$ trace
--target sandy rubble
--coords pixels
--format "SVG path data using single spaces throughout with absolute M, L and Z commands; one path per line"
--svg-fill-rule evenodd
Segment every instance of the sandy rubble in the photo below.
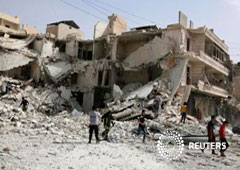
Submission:
M 28 169 L 36 170 L 49 169 L 89 169 L 93 170 L 102 169 L 142 170 L 145 169 L 149 170 L 166 169 L 187 169 L 191 170 L 200 169 L 220 169 L 224 170 L 229 169 L 239 169 L 240 165 L 239 158 L 239 145 L 233 144 L 227 152 L 227 158 L 222 158 L 218 156 L 212 156 L 208 150 L 203 154 L 199 151 L 188 150 L 186 146 L 182 158 L 173 161 L 165 160 L 157 153 L 156 147 L 156 143 L 148 139 L 146 144 L 142 144 L 141 139 L 137 138 L 132 140 L 126 140 L 123 142 L 116 143 L 103 141 L 99 144 L 87 144 L 88 139 L 87 136 L 82 136 L 78 135 L 65 137 L 60 135 L 47 134 L 43 135 L 29 135 L 9 132 L 7 133 L 1 133 L 1 139 L 0 144 L 2 150 L 7 147 L 9 148 L 9 152 L 0 151 L 0 161 L 1 169 L 14 170 L 19 169 L 23 170 Z
M 71 113 L 71 106 L 65 99 L 61 97 L 61 91 L 57 88 L 51 86 L 41 87 L 36 87 L 28 86 L 23 88 L 21 82 L 13 80 L 7 80 L 11 81 L 12 91 L 2 96 L 0 102 L 0 134 L 1 138 L 0 145 L 0 163 L 1 169 L 13 170 L 18 169 L 42 169 L 113 169 L 136 170 L 147 169 L 151 170 L 158 169 L 240 169 L 240 164 L 239 145 L 240 141 L 238 136 L 232 135 L 230 140 L 231 145 L 227 153 L 228 158 L 222 158 L 218 156 L 212 156 L 208 150 L 204 155 L 198 150 L 189 150 L 186 144 L 184 152 L 180 158 L 176 160 L 168 161 L 162 158 L 157 150 L 157 141 L 160 134 L 167 130 L 173 130 L 178 132 L 182 135 L 206 135 L 206 125 L 207 119 L 200 124 L 196 119 L 189 117 L 185 125 L 179 124 L 180 117 L 178 99 L 171 103 L 167 102 L 161 112 L 153 119 L 146 122 L 148 129 L 146 144 L 141 143 L 141 136 L 136 136 L 133 132 L 137 127 L 136 120 L 120 121 L 115 121 L 114 127 L 110 130 L 109 135 L 110 142 L 103 141 L 99 144 L 87 144 L 88 140 L 88 128 L 89 118 L 87 114 L 80 113 L 74 116 Z M 156 96 L 152 94 L 143 94 L 149 97 L 139 100 L 139 99 L 121 102 L 117 101 L 109 107 L 111 111 L 115 111 L 125 107 L 126 103 L 136 112 L 140 111 L 142 107 L 139 103 L 147 103 L 157 96 L 167 101 L 169 91 L 162 91 L 163 85 L 159 86 L 153 86 L 158 90 Z M 30 103 L 28 111 L 24 113 L 19 107 L 22 95 L 26 97 Z M 102 123 L 100 126 L 100 134 L 104 129 Z M 48 114 L 54 112 L 55 114 Z M 148 110 L 148 112 L 154 113 Z

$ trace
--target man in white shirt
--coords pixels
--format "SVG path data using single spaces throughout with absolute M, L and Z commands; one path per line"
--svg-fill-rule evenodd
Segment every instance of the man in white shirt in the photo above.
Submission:
M 95 106 L 93 106 L 89 116 L 90 116 L 90 120 L 89 131 L 89 142 L 87 143 L 91 143 L 92 136 L 93 132 L 94 131 L 96 139 L 96 143 L 99 143 L 98 130 L 99 120 L 101 117 L 100 113 L 97 110 Z

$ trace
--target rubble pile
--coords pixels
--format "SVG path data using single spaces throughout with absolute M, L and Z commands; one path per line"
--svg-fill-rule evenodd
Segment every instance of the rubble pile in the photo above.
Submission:
M 146 122 L 147 127 L 148 137 L 154 140 L 157 140 L 161 133 L 167 130 L 174 130 L 180 133 L 184 136 L 191 135 L 202 135 L 206 134 L 206 128 L 203 124 L 202 126 L 197 119 L 189 115 L 187 117 L 187 122 L 183 125 L 179 123 L 181 118 L 180 109 L 181 104 L 182 96 L 178 95 L 171 97 L 171 85 L 168 79 L 156 79 L 155 81 L 148 84 L 126 94 L 123 94 L 122 100 L 117 100 L 113 102 L 107 104 L 108 108 L 103 112 L 107 113 L 111 113 L 114 119 L 118 120 L 120 121 L 116 121 L 115 126 L 110 130 L 109 135 L 110 140 L 114 142 L 134 141 L 136 137 L 133 132 L 137 130 L 137 125 L 136 118 L 141 115 L 141 110 L 144 109 L 146 110 L 146 116 L 148 119 Z
M 61 97 L 61 90 L 59 93 L 59 88 L 55 88 L 51 85 L 43 87 L 36 87 L 28 86 L 24 87 L 23 82 L 8 78 L 2 77 L 2 82 L 6 83 L 8 89 L 6 94 L 2 94 L 0 98 L 0 130 L 5 129 L 0 133 L 6 133 L 13 132 L 27 135 L 28 136 L 32 136 L 41 134 L 44 135 L 50 134 L 59 136 L 63 137 L 67 137 L 73 135 L 79 135 L 81 136 L 88 133 L 88 123 L 89 119 L 87 115 L 83 115 L 80 117 L 75 117 L 80 115 L 81 112 L 77 111 L 73 112 L 73 116 L 69 114 L 72 109 L 70 105 L 65 99 Z M 29 101 L 28 109 L 25 113 L 19 106 L 21 102 L 23 96 Z
M 121 99 L 118 95 L 118 99 L 113 101 L 114 102 L 107 103 L 107 108 L 102 112 L 108 112 L 112 113 L 114 118 L 117 120 L 130 120 L 135 118 L 139 116 L 143 108 L 147 109 L 147 116 L 152 119 L 157 117 L 159 109 L 170 100 L 170 90 L 168 90 L 169 83 L 167 79 L 160 80 L 158 79 L 153 82 L 151 82 L 126 94 L 125 92 L 121 97 Z M 120 92 L 116 93 L 115 91 L 116 94 L 120 94 Z

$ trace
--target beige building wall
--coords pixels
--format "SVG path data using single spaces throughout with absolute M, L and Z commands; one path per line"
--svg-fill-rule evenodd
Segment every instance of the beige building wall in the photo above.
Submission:
M 46 29 L 46 33 L 49 33 L 55 35 L 56 39 L 58 35 L 58 26 L 52 25 L 53 26 L 48 26 Z
M 0 12 L 0 25 L 6 27 L 16 30 L 19 30 L 20 26 L 20 18 L 19 16 L 13 17 L 6 14 Z
M 123 19 L 120 17 L 116 15 L 112 15 L 108 17 L 109 21 L 109 30 L 110 34 L 112 34 L 121 35 L 122 33 L 127 31 L 127 22 Z
M 163 30 L 163 33 L 162 37 L 165 38 L 163 37 L 167 37 L 172 40 L 173 40 L 174 44 L 173 48 L 172 46 L 173 53 L 179 53 L 181 49 L 185 48 L 184 45 L 185 42 L 183 41 L 185 40 L 183 37 L 183 30 L 177 26 L 174 28 L 169 28 L 165 30 Z
M 62 40 L 67 38 L 68 35 L 75 34 L 79 37 L 79 35 L 81 39 L 84 39 L 84 33 L 78 29 L 72 27 L 66 24 L 61 23 L 58 25 L 54 26 L 54 25 L 52 26 L 48 26 L 46 30 L 46 33 L 50 33 L 55 35 L 58 40 Z
M 24 24 L 22 28 L 24 30 L 25 30 L 28 35 L 33 34 L 39 34 L 39 32 L 36 28 L 29 26 L 31 25 Z

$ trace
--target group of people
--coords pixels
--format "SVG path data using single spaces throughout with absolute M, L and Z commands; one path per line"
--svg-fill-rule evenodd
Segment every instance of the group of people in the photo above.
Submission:
M 103 138 L 108 141 L 108 134 L 110 130 L 110 128 L 114 125 L 113 118 L 111 113 L 107 113 L 102 116 L 99 110 L 99 109 L 94 106 L 93 105 L 92 110 L 89 115 L 90 116 L 89 133 L 89 139 L 88 143 L 91 143 L 93 131 L 95 133 L 96 143 L 98 143 L 100 142 L 99 135 L 99 124 L 101 119 L 103 120 L 104 124 L 104 129 L 105 129 L 101 136 L 105 137 Z
M 222 125 L 220 126 L 219 131 L 219 139 L 221 144 L 220 155 L 223 157 L 227 156 L 224 153 L 227 149 L 229 146 L 229 145 L 226 138 L 226 129 L 229 123 L 227 122 L 229 121 L 224 121 Z M 216 119 L 216 116 L 212 115 L 210 120 L 207 126 L 208 138 L 208 142 L 210 142 L 214 144 L 216 143 L 216 136 L 214 132 Z M 215 150 L 216 149 L 212 148 L 212 154 L 216 155 Z M 202 149 L 202 152 L 204 152 L 204 149 Z M 223 147 L 224 146 L 226 147 Z
M 103 120 L 104 124 L 104 132 L 102 133 L 105 140 L 108 140 L 108 134 L 110 130 L 110 128 L 114 125 L 113 121 L 113 117 L 111 113 L 107 113 L 102 116 L 99 110 L 99 109 L 94 106 L 93 106 L 89 116 L 90 116 L 89 133 L 89 142 L 87 143 L 91 143 L 93 132 L 95 133 L 96 143 L 100 143 L 99 134 L 99 124 L 101 119 Z M 229 146 L 229 145 L 226 138 L 226 127 L 227 127 L 229 123 L 225 120 L 221 126 L 220 126 L 219 130 L 219 134 L 221 145 L 221 146 L 225 145 L 226 147 L 225 148 L 221 147 L 220 152 L 221 156 L 225 157 L 224 153 Z M 142 142 L 145 143 L 146 133 L 147 133 L 145 123 L 146 117 L 145 119 L 146 110 L 143 109 L 140 116 L 137 121 L 138 123 L 138 128 L 136 132 L 135 132 L 138 136 L 142 131 L 143 133 L 143 137 Z M 214 132 L 216 119 L 216 116 L 213 115 L 207 126 L 208 140 L 208 142 L 215 143 L 216 143 L 216 136 Z M 187 116 L 187 103 L 185 102 L 181 107 L 181 118 L 180 122 L 184 124 Z M 28 106 L 29 102 L 23 97 L 21 103 L 19 107 L 22 106 L 23 111 L 27 111 Z M 214 149 L 212 149 L 212 154 L 216 154 Z M 202 152 L 204 152 L 204 149 L 202 149 Z
M 226 138 L 226 127 L 227 127 L 229 123 L 226 121 L 225 120 L 221 126 L 220 125 L 219 132 L 219 138 L 221 145 L 221 147 L 220 152 L 221 156 L 225 157 L 226 155 L 224 153 L 229 146 L 229 145 Z M 216 141 L 216 136 L 214 132 L 216 119 L 216 116 L 212 115 L 210 120 L 207 126 L 208 140 L 208 142 L 214 143 L 215 145 Z M 186 124 L 185 123 L 185 122 L 187 115 L 187 104 L 185 101 L 184 103 L 181 107 L 181 118 L 180 123 Z M 212 149 L 212 154 L 216 154 L 215 151 L 215 149 Z M 222 147 L 223 145 L 227 147 L 224 148 Z M 204 152 L 204 149 L 202 149 L 202 152 Z
M 89 139 L 88 143 L 91 143 L 93 132 L 95 133 L 96 143 L 98 143 L 100 142 L 99 135 L 99 127 L 100 119 L 102 118 L 104 122 L 104 132 L 102 133 L 105 140 L 109 140 L 108 138 L 108 134 L 110 130 L 110 129 L 114 124 L 112 115 L 109 113 L 107 113 L 102 116 L 99 110 L 99 109 L 94 106 L 93 105 L 92 110 L 89 115 L 90 116 L 89 133 Z M 145 116 L 146 110 L 142 110 L 141 116 L 138 119 L 138 130 L 135 132 L 138 136 L 142 131 L 143 133 L 143 143 L 145 143 L 146 132 L 145 121 Z

